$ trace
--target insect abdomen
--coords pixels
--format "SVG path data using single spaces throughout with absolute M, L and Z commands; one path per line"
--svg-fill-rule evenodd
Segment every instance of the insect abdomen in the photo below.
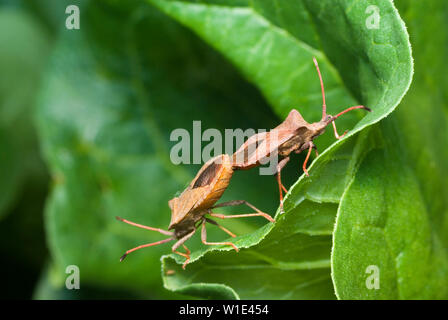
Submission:
M 223 169 L 220 173 L 219 177 L 218 177 L 216 182 L 212 189 L 205 199 L 203 200 L 201 204 L 196 210 L 198 210 L 211 207 L 219 200 L 229 184 L 231 178 L 233 174 L 233 170 L 230 164 L 229 159 L 227 155 L 223 164 Z

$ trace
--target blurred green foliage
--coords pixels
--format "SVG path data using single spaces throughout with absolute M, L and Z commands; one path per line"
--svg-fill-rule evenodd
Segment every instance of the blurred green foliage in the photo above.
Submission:
M 8 275 L 4 278 L 6 289 L 0 295 L 6 298 L 30 298 L 47 253 L 45 246 L 42 214 L 45 200 L 48 193 L 48 177 L 46 168 L 41 158 L 32 114 L 36 96 L 40 86 L 41 75 L 50 52 L 51 40 L 48 31 L 34 15 L 16 4 L 0 6 L 0 68 L 1 72 L 0 83 L 0 232 L 1 236 L 0 251 L 2 258 L 2 273 Z

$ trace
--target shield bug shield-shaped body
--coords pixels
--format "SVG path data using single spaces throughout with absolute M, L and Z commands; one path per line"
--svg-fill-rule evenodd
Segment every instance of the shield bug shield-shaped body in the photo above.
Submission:
M 350 107 L 334 116 L 327 114 L 326 109 L 324 87 L 322 78 L 317 61 L 314 57 L 313 59 L 320 81 L 323 101 L 322 110 L 322 117 L 320 121 L 311 124 L 304 120 L 300 113 L 296 109 L 291 110 L 284 122 L 269 132 L 265 132 L 257 134 L 251 137 L 236 151 L 232 157 L 232 168 L 235 170 L 246 170 L 258 166 L 266 161 L 268 157 L 278 156 L 281 157 L 276 169 L 277 179 L 280 197 L 280 204 L 283 209 L 283 191 L 287 192 L 281 181 L 281 170 L 290 159 L 289 156 L 292 152 L 297 153 L 308 150 L 307 154 L 302 167 L 304 172 L 308 177 L 307 163 L 313 148 L 317 151 L 316 147 L 313 142 L 314 139 L 324 133 L 326 127 L 331 123 L 333 127 L 336 140 L 341 138 L 348 132 L 346 131 L 341 137 L 336 130 L 335 120 L 345 113 L 355 109 L 364 109 L 371 112 L 371 110 L 363 105 Z
M 168 202 L 172 214 L 170 224 L 167 230 L 174 230 L 170 231 L 142 225 L 117 217 L 117 219 L 126 223 L 149 230 L 156 231 L 169 236 L 169 238 L 156 242 L 142 245 L 129 250 L 121 257 L 121 261 L 130 253 L 139 249 L 177 240 L 172 247 L 173 252 L 186 258 L 183 268 L 187 265 L 190 259 L 190 251 L 184 244 L 187 240 L 193 236 L 197 229 L 201 226 L 201 240 L 206 245 L 228 245 L 233 247 L 238 252 L 238 248 L 231 242 L 208 242 L 205 223 L 207 222 L 217 226 L 232 237 L 236 237 L 234 234 L 209 217 L 219 218 L 223 219 L 258 216 L 262 216 L 272 222 L 276 221 L 272 217 L 258 209 L 249 203 L 243 200 L 239 200 L 226 202 L 216 205 L 215 204 L 221 197 L 228 186 L 234 171 L 233 170 L 230 157 L 227 155 L 220 155 L 206 162 L 186 189 L 179 196 L 172 199 Z M 225 215 L 213 212 L 212 209 L 220 207 L 240 205 L 245 204 L 254 210 L 255 213 L 236 215 Z M 179 246 L 184 246 L 185 253 L 178 251 Z

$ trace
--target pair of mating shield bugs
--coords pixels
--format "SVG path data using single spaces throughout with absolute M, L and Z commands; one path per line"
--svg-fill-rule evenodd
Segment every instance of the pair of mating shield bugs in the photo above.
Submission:
M 201 226 L 201 240 L 206 245 L 227 245 L 238 251 L 237 247 L 231 242 L 207 242 L 206 223 L 214 224 L 233 238 L 235 235 L 210 217 L 222 219 L 261 216 L 272 222 L 276 222 L 271 216 L 261 211 L 251 204 L 243 200 L 232 201 L 216 204 L 228 186 L 234 170 L 245 170 L 261 165 L 268 157 L 279 156 L 283 159 L 276 166 L 276 172 L 280 198 L 280 204 L 283 209 L 283 192 L 287 192 L 281 181 L 281 170 L 287 163 L 292 152 L 299 153 L 307 149 L 307 153 L 303 166 L 303 170 L 308 177 L 307 165 L 312 149 L 317 150 L 313 142 L 315 138 L 324 133 L 326 127 L 332 123 L 336 139 L 342 138 L 347 132 L 340 136 L 336 130 L 335 120 L 345 113 L 355 109 L 371 110 L 363 105 L 350 107 L 334 116 L 326 114 L 325 96 L 323 82 L 317 61 L 314 57 L 313 59 L 320 81 L 323 103 L 321 120 L 311 124 L 305 121 L 297 110 L 291 110 L 284 122 L 269 132 L 258 133 L 252 136 L 231 156 L 224 154 L 213 158 L 204 164 L 190 184 L 179 196 L 172 199 L 168 202 L 172 214 L 170 224 L 167 230 L 145 226 L 117 217 L 121 221 L 142 228 L 158 232 L 168 236 L 168 238 L 157 242 L 141 245 L 127 251 L 120 259 L 121 262 L 129 253 L 144 248 L 176 240 L 172 248 L 173 252 L 186 258 L 183 266 L 184 270 L 190 259 L 190 251 L 184 244 Z M 225 215 L 213 212 L 215 208 L 240 205 L 246 205 L 255 211 L 254 213 L 234 215 Z M 185 249 L 185 253 L 178 251 L 180 245 Z

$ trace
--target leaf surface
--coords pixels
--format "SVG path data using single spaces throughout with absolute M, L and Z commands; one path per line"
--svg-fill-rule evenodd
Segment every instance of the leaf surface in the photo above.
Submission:
M 409 28 L 416 65 L 416 70 L 412 87 L 395 113 L 374 130 L 381 142 L 363 160 L 358 173 L 346 191 L 340 205 L 334 236 L 334 248 L 332 258 L 333 278 L 337 295 L 343 299 L 446 299 L 448 295 L 448 255 L 447 248 L 448 216 L 447 183 L 445 178 L 447 173 L 448 154 L 445 147 L 448 143 L 448 118 L 446 113 L 448 102 L 446 93 L 448 78 L 443 69 L 446 47 L 438 44 L 447 41 L 443 31 L 439 31 L 440 25 L 446 24 L 445 18 L 448 12 L 448 6 L 442 1 L 436 1 L 427 6 L 417 1 L 402 1 L 399 6 Z M 378 267 L 379 289 L 368 289 L 366 281 L 373 273 L 366 273 L 366 269 L 370 264 Z M 426 41 L 429 34 L 436 38 L 432 41 Z
M 409 86 L 412 78 L 412 61 L 409 40 L 403 23 L 391 1 L 293 1 L 283 2 L 261 1 L 187 1 L 149 0 L 158 8 L 191 29 L 238 67 L 246 79 L 257 86 L 278 115 L 283 119 L 292 108 L 297 108 L 308 122 L 317 121 L 321 115 L 321 94 L 317 75 L 312 60 L 313 56 L 317 57 L 323 76 L 329 113 L 335 113 L 350 105 L 363 104 L 374 110 L 370 114 L 352 113 L 338 120 L 338 128 L 352 129 L 345 139 L 332 144 L 334 140 L 330 132 L 316 140 L 321 154 L 312 164 L 309 178 L 300 177 L 290 190 L 285 200 L 285 215 L 277 213 L 275 226 L 269 225 L 252 234 L 239 237 L 233 241 L 242 249 L 238 255 L 223 248 L 205 249 L 194 253 L 190 270 L 164 277 L 165 285 L 168 289 L 199 295 L 198 284 L 209 284 L 219 297 L 264 298 L 281 283 L 276 276 L 289 280 L 289 286 L 283 283 L 283 295 L 279 293 L 274 298 L 328 298 L 334 296 L 329 283 L 331 236 L 338 205 L 347 185 L 354 177 L 362 159 L 374 146 L 367 131 L 355 136 L 359 132 L 390 114 L 399 103 Z M 381 29 L 366 28 L 367 6 L 377 4 L 381 13 Z M 212 265 L 217 270 L 220 263 L 225 268 L 232 267 L 235 280 L 224 277 L 217 271 L 213 277 L 206 266 Z M 247 255 L 258 257 L 249 266 L 265 266 L 255 274 L 241 261 Z M 174 260 L 181 264 L 181 259 L 174 257 L 164 257 L 164 271 Z M 235 279 L 251 279 L 255 287 L 247 291 L 247 284 Z M 290 291 L 291 286 L 299 289 Z M 204 296 L 210 297 L 210 290 Z M 208 271 L 200 272 L 201 267 Z

